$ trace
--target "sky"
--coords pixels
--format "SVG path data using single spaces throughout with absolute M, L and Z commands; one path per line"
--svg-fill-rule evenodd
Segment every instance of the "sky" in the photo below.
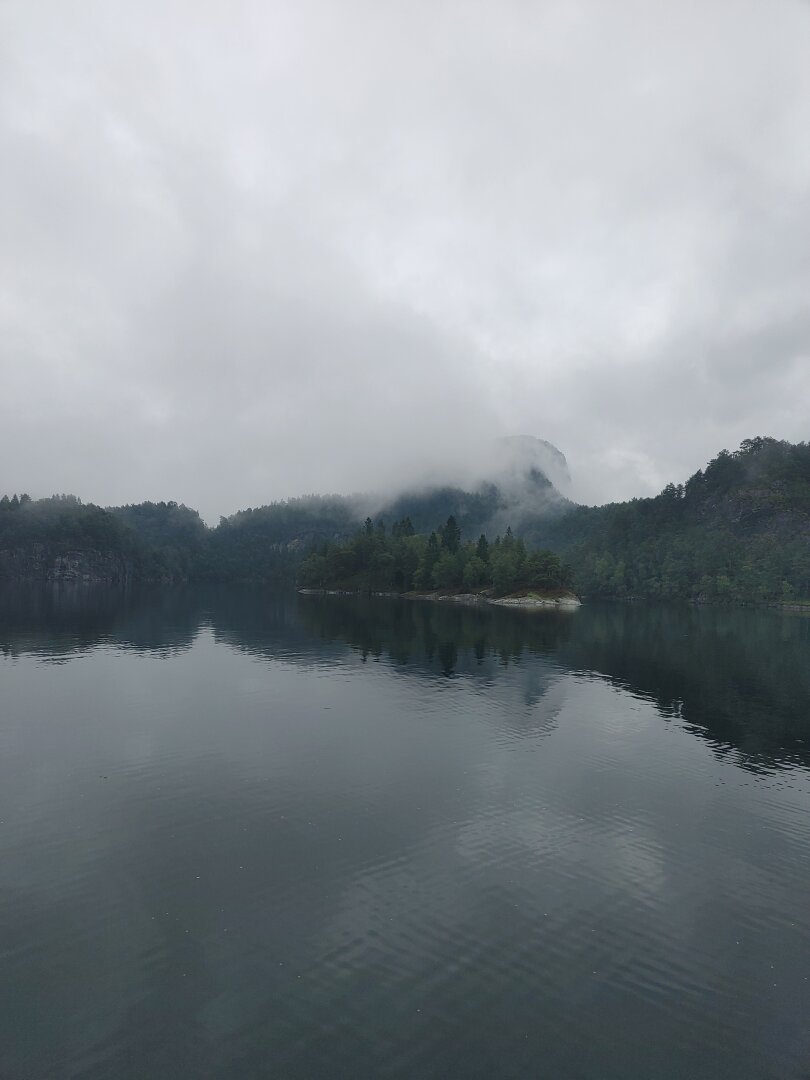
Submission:
M 802 441 L 810 435 L 810 7 L 806 0 L 564 0 L 261 0 L 127 0 L 0 0 L 0 491 L 71 492 L 102 505 L 171 498 L 198 508 L 206 519 L 300 493 L 391 491 L 432 476 L 485 467 L 492 437 L 527 433 L 551 441 L 568 457 L 574 498 L 593 504 L 655 493 L 755 434 Z

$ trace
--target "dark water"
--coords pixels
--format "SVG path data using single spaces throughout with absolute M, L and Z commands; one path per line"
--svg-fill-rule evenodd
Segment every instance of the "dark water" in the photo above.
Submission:
M 806 1078 L 810 1076 L 810 619 L 770 612 L 590 606 L 571 616 L 459 609 L 429 604 L 221 592 L 129 595 L 67 591 L 0 596 L 0 1076 L 5 1080 L 80 1078 L 536 1078 Z

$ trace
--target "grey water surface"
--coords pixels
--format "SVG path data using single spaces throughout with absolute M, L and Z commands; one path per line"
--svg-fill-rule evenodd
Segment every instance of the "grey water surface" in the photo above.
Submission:
M 768 611 L 589 605 L 571 614 L 457 608 L 427 602 L 281 595 L 229 589 L 128 592 L 64 588 L 0 593 L 0 1076 L 5 1080 L 133 1078 L 541 1078 L 769 1080 L 810 1077 L 810 618 Z

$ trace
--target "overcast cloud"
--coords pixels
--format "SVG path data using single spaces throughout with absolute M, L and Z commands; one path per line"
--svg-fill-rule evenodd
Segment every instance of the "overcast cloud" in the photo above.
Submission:
M 388 489 L 424 475 L 437 461 L 475 460 L 487 436 L 528 432 L 557 444 L 569 458 L 576 498 L 593 503 L 649 493 L 689 475 L 719 449 L 759 433 L 804 440 L 810 432 L 810 5 L 797 0 L 482 2 L 320 0 L 247 3 L 0 0 L 0 490 L 72 491 L 101 504 L 171 497 L 197 507 L 207 518 L 301 492 Z

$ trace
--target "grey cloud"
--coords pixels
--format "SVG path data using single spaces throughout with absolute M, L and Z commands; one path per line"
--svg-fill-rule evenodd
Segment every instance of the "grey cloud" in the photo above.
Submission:
M 77 8 L 12 0 L 0 11 L 0 330 L 2 488 L 75 491 L 100 502 L 173 497 L 198 506 L 208 518 L 301 491 L 384 489 L 479 460 L 483 436 L 530 432 L 560 445 L 571 461 L 575 496 L 595 502 L 646 493 L 692 472 L 721 447 L 758 433 L 804 439 L 810 387 L 810 157 L 805 132 L 810 129 L 810 10 L 799 3 L 637 4 L 410 3 L 148 4 L 89 3 Z

